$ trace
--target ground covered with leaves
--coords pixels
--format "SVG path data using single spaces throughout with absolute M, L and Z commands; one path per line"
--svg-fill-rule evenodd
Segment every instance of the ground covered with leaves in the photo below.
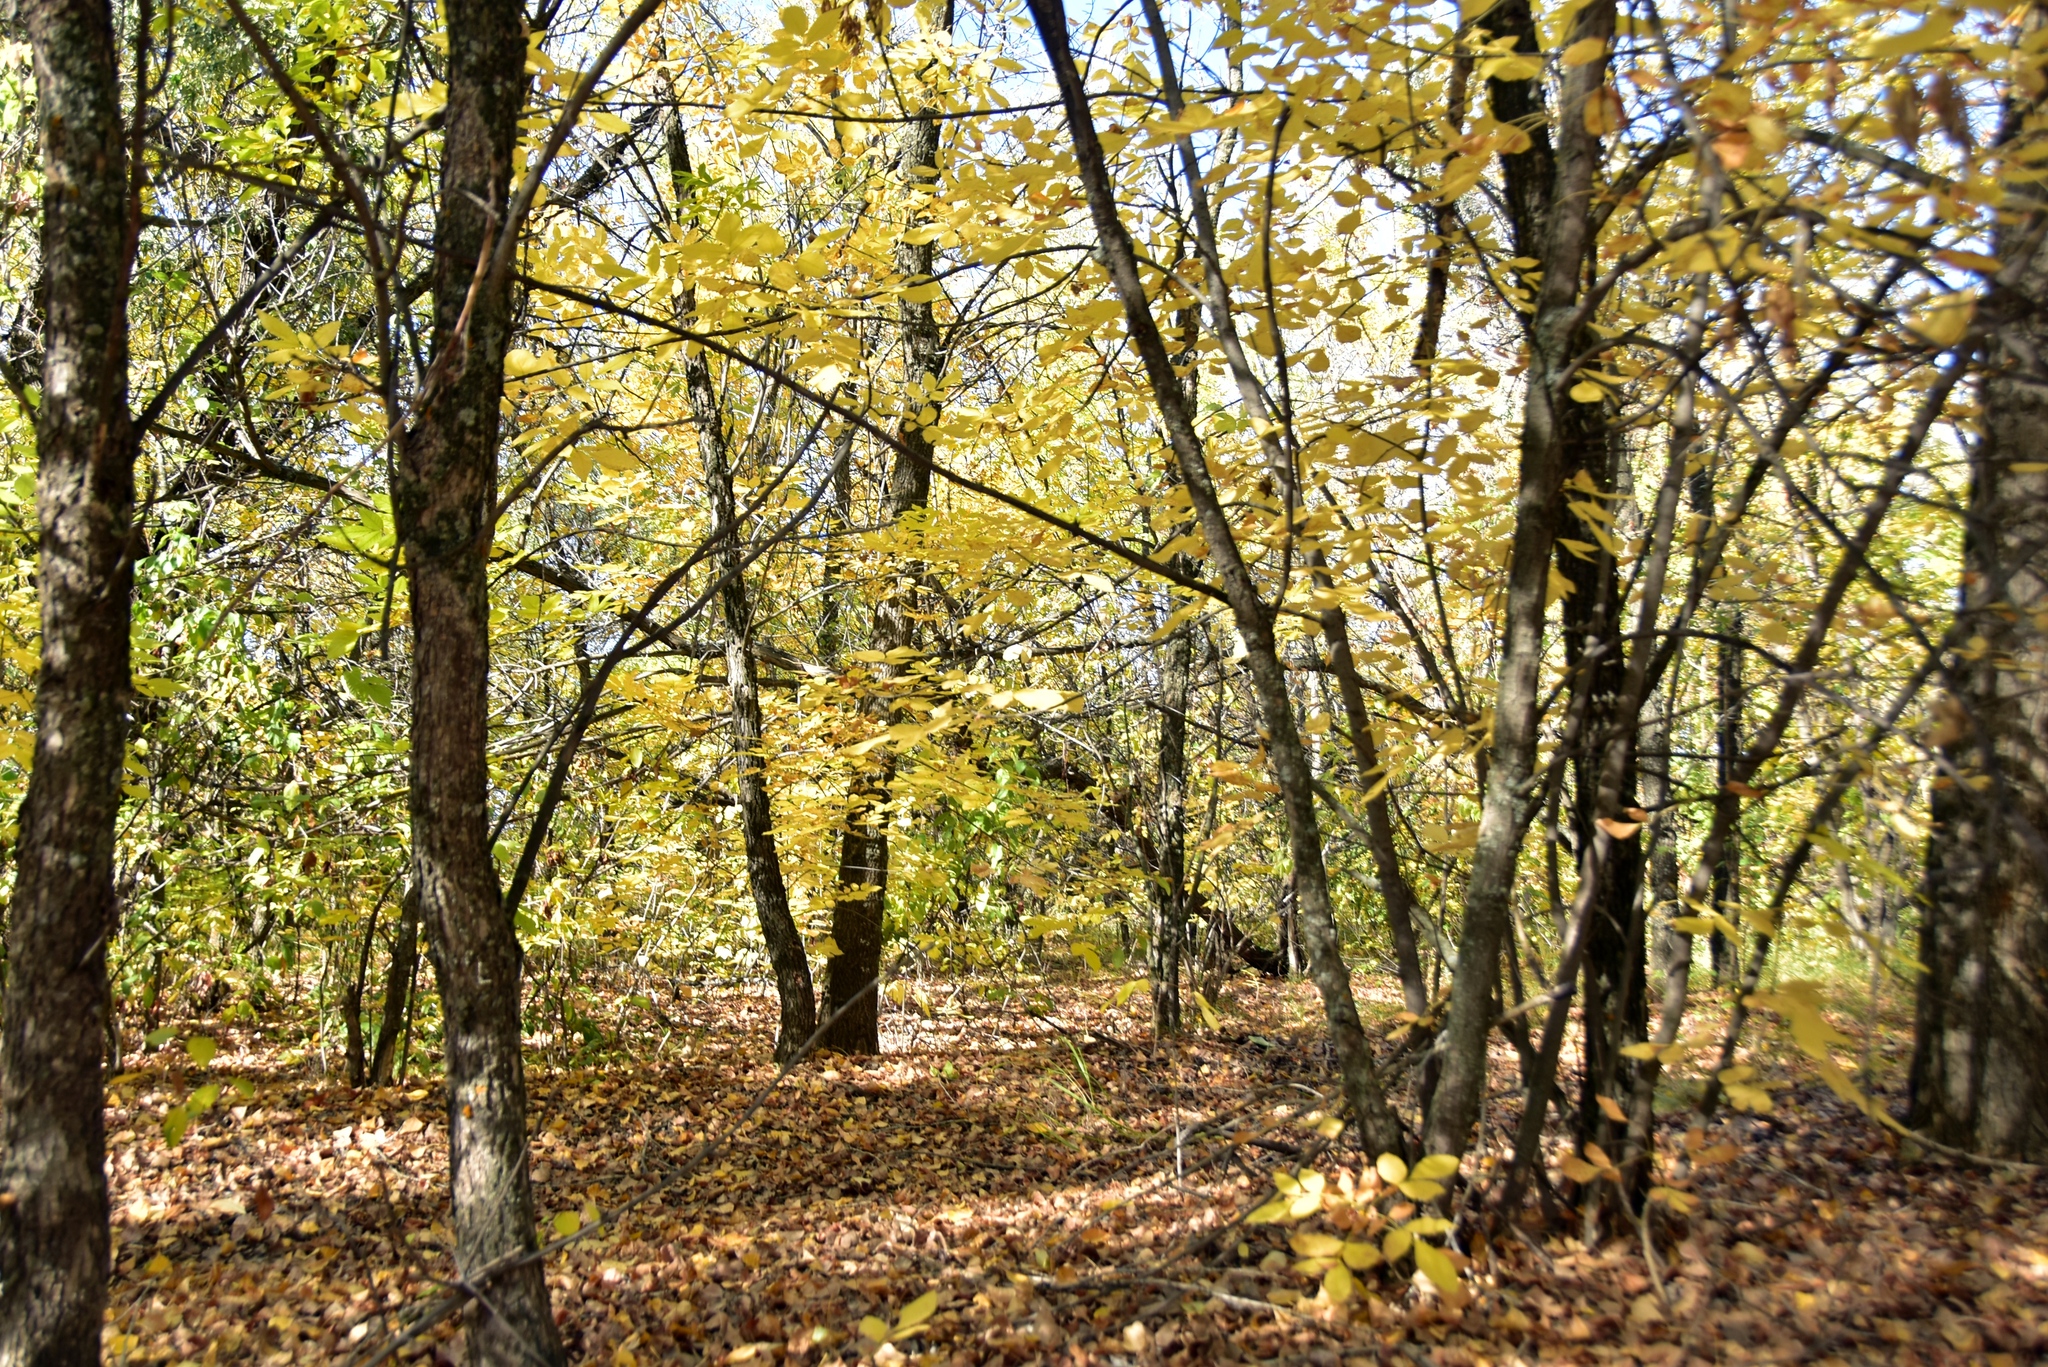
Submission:
M 1780 1091 L 1772 1114 L 1668 1121 L 1659 1181 L 1682 1197 L 1658 1202 L 1649 1224 L 1587 1244 L 1569 1212 L 1538 1227 L 1415 1240 L 1433 1252 L 1393 1257 L 1388 1238 L 1418 1210 L 1384 1172 L 1328 1134 L 1330 1066 L 1312 993 L 1302 985 L 1245 985 L 1217 1029 L 1157 1048 L 1136 1013 L 1075 989 L 993 1002 L 967 991 L 893 1016 L 882 1058 L 809 1060 L 739 1123 L 774 1072 L 767 1061 L 771 1004 L 724 996 L 668 1004 L 661 1044 L 597 1067 L 533 1067 L 534 1179 L 548 1238 L 609 1217 L 548 1260 L 558 1318 L 577 1361 L 610 1364 L 840 1360 L 1131 1364 L 1254 1361 L 1471 1367 L 1522 1362 L 2020 1364 L 2048 1352 L 2048 1180 L 1900 1154 L 1893 1138 L 1818 1087 Z M 349 1090 L 258 1030 L 193 1023 L 182 1037 L 218 1041 L 218 1055 L 171 1040 L 116 1079 L 109 1114 L 116 1264 L 108 1358 L 116 1363 L 364 1361 L 437 1301 L 454 1275 L 445 1201 L 445 1129 L 436 1087 Z M 459 1320 L 449 1317 L 396 1349 L 398 1361 L 460 1360 Z M 1506 1107 L 1489 1107 L 1488 1151 L 1505 1149 Z M 162 1119 L 174 1105 L 196 1113 L 172 1147 Z M 674 1176 L 708 1138 L 721 1146 L 689 1176 Z M 1504 1056 L 1494 1095 L 1512 1098 L 1512 1054 Z M 1304 1217 L 1270 1221 L 1276 1200 Z M 610 1213 L 666 1181 L 620 1218 Z

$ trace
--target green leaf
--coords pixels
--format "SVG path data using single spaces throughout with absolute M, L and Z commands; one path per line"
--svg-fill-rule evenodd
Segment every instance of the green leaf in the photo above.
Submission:
M 184 1105 L 194 1115 L 201 1114 L 212 1107 L 219 1098 L 221 1087 L 218 1083 L 210 1083 L 195 1091 Z
M 342 668 L 342 679 L 345 691 L 358 702 L 381 708 L 388 707 L 393 700 L 393 692 L 389 683 L 374 675 L 350 666 Z
M 218 1046 L 213 1039 L 201 1036 L 192 1038 L 186 1041 L 184 1047 L 186 1052 L 194 1065 L 201 1068 L 207 1067 L 217 1054 Z
M 189 1127 L 190 1117 L 182 1106 L 174 1106 L 166 1114 L 162 1123 L 162 1132 L 167 1145 L 175 1147 L 181 1142 Z
M 175 1035 L 175 1030 L 167 1026 L 148 1033 L 145 1037 L 145 1044 L 152 1049 L 161 1047 Z

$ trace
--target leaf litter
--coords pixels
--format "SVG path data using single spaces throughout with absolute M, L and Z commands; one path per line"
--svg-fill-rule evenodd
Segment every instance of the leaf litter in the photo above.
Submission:
M 576 1232 L 662 1180 L 706 1138 L 723 1142 L 699 1171 L 553 1255 L 547 1280 L 575 1360 L 597 1364 L 791 1362 L 1136 1364 L 1246 1361 L 1487 1367 L 1514 1363 L 1859 1362 L 2010 1367 L 2048 1352 L 2048 1180 L 1900 1155 L 1895 1138 L 1814 1084 L 1780 1091 L 1771 1114 L 1667 1118 L 1647 1235 L 1583 1244 L 1571 1212 L 1530 1228 L 1440 1237 L 1425 1202 L 1448 1168 L 1369 1161 L 1332 1134 L 1328 1048 L 1306 987 L 1264 984 L 1236 989 L 1223 1030 L 1156 1048 L 1138 1011 L 1076 988 L 1051 988 L 1033 1013 L 967 998 L 903 1016 L 880 1058 L 807 1060 L 750 1121 L 734 1126 L 775 1071 L 766 1058 L 773 1003 L 729 996 L 691 1003 L 686 1039 L 596 1067 L 530 1067 L 533 1178 L 544 1238 Z M 108 1114 L 115 1256 L 107 1355 L 110 1363 L 338 1363 L 368 1357 L 454 1278 L 439 1088 L 350 1089 L 309 1074 L 304 1058 L 250 1029 L 194 1027 L 200 1049 L 163 1049 L 114 1081 Z M 452 1318 L 397 1351 L 402 1362 L 460 1362 L 460 1329 Z M 190 1105 L 206 1064 L 237 1083 L 216 1106 Z M 1551 1180 L 1599 1182 L 1598 1164 L 1567 1156 Z M 181 1107 L 193 1113 L 169 1144 L 164 1118 Z M 1493 1090 L 1513 1096 L 1512 1054 Z

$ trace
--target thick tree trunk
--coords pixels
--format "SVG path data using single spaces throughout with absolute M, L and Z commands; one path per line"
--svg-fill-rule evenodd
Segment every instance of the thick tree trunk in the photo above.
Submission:
M 1944 770 L 1934 783 L 1919 958 L 1928 970 L 1920 979 L 1910 1121 L 1939 1141 L 1986 1155 L 2048 1163 L 2048 911 L 2048 637 L 2040 625 L 2048 602 L 2048 476 L 2039 472 L 2048 417 L 2048 377 L 2040 361 L 2048 342 L 2048 264 L 2037 245 L 2045 211 L 2031 190 L 2033 213 L 2007 234 L 2005 278 L 2017 277 L 1989 298 L 1991 369 L 1982 387 L 1983 437 L 1974 449 L 1964 534 L 1962 612 L 1986 646 L 1954 664 Z
M 466 1278 L 535 1248 L 535 1213 L 529 1177 L 520 1012 L 522 953 L 503 903 L 489 832 L 487 739 L 489 651 L 488 557 L 492 543 L 504 358 L 512 325 L 510 276 L 478 276 L 505 220 L 517 130 L 526 95 L 526 38 L 521 9 L 513 0 L 453 0 L 448 15 L 449 49 L 443 161 L 434 247 L 434 347 L 419 419 L 398 446 L 392 501 L 408 584 L 414 637 L 410 771 L 413 873 L 442 996 L 454 1232 L 458 1268 Z M 468 1345 L 474 1364 L 526 1364 L 563 1361 L 542 1269 L 536 1261 L 495 1275 L 468 1314 Z
M 1584 1047 L 1576 1133 L 1581 1141 L 1615 1147 L 1598 1096 L 1611 1095 L 1622 1061 L 1617 1050 L 1642 1037 L 1644 1013 L 1644 963 L 1640 897 L 1643 872 L 1640 841 L 1619 842 L 1602 873 L 1602 889 L 1590 912 L 1583 967 L 1582 1016 Z M 1617 731 L 1624 671 L 1622 588 L 1613 556 L 1602 547 L 1587 553 L 1560 543 L 1556 559 L 1558 570 L 1574 588 L 1562 599 L 1560 630 L 1575 703 L 1583 692 L 1583 743 L 1571 762 L 1573 778 L 1571 817 L 1574 847 L 1584 851 L 1596 836 L 1600 785 L 1609 746 L 1628 743 Z M 1623 452 L 1611 438 L 1601 404 L 1575 404 L 1567 410 L 1564 481 L 1571 485 L 1582 472 L 1601 493 L 1612 494 L 1621 486 Z M 1636 802 L 1632 743 L 1619 800 L 1627 807 Z M 1611 515 L 1617 506 L 1612 499 L 1592 498 L 1585 501 Z
M 854 783 L 842 844 L 831 934 L 839 952 L 827 964 L 826 1014 L 842 1012 L 825 1036 L 823 1046 L 846 1053 L 873 1053 L 879 1050 L 879 993 L 867 991 L 880 974 L 889 861 L 887 830 L 880 816 L 888 801 L 895 764 L 894 751 L 886 744 L 871 751 Z M 929 503 L 933 446 L 930 428 L 938 422 L 936 388 L 946 364 L 933 303 L 902 300 L 897 308 L 904 353 L 905 389 L 898 441 L 883 508 L 884 521 L 893 526 Z M 873 668 L 869 715 L 882 727 L 893 722 L 893 683 L 909 672 L 902 655 L 913 647 L 916 630 L 910 601 L 918 575 L 915 567 L 903 566 L 879 596 L 874 612 L 871 648 L 884 656 Z M 907 184 L 927 193 L 937 186 L 938 124 L 928 111 L 908 123 L 899 150 L 899 172 Z M 929 280 L 936 255 L 933 242 L 898 245 L 895 266 L 907 281 Z
M 401 903 L 400 920 L 394 932 L 390 960 L 386 973 L 380 1021 L 369 1070 L 370 1085 L 381 1087 L 391 1084 L 399 1041 L 405 1025 L 411 987 L 417 964 L 419 937 L 419 899 L 415 889 L 408 886 Z
M 18 15 L 33 48 L 43 176 L 43 395 L 36 419 L 41 645 L 34 758 L 15 851 L 16 879 L 10 910 L 4 1016 L 0 1016 L 0 1364 L 79 1364 L 99 1361 L 109 1257 L 102 1067 L 107 943 L 117 929 L 113 861 L 130 683 L 135 446 L 128 407 L 128 290 L 132 226 L 113 20 L 106 0 L 24 0 Z

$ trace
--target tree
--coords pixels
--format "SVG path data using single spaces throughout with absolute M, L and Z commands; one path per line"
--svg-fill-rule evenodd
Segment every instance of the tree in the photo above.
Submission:
M 1957 636 L 1967 642 L 1947 671 L 1950 689 L 1934 734 L 1942 759 L 1932 787 L 1919 957 L 1926 970 L 1919 979 L 1909 1123 L 1927 1130 L 1937 1141 L 1984 1154 L 2030 1162 L 2048 1161 L 2048 1068 L 2040 1048 L 2048 1033 L 2048 642 L 2048 480 L 2040 461 L 2043 433 L 2048 430 L 2048 372 L 2043 369 L 2048 268 L 2039 243 L 2048 220 L 2038 188 L 2028 184 L 2000 237 L 2002 269 L 1984 307 L 1988 356 L 1982 388 L 1983 436 L 1970 447 Z M 2008 147 L 2009 155 L 2041 136 L 2030 115 Z
M 9 911 L 0 1093 L 0 1363 L 77 1364 L 99 1361 L 109 1250 L 102 1069 L 108 947 L 119 933 L 113 864 L 130 698 L 130 609 L 134 578 L 136 434 L 129 409 L 129 285 L 140 206 L 130 179 L 113 13 L 102 0 L 35 0 L 18 11 L 34 54 L 39 144 L 44 177 L 41 247 L 41 395 L 35 409 L 41 646 L 35 698 L 35 757 L 15 843 L 15 883 Z
M 504 236 L 520 231 L 511 202 L 516 141 L 527 94 L 525 22 L 517 0 L 457 0 L 449 8 L 448 93 L 432 271 L 432 357 L 409 425 L 395 433 L 391 506 L 406 579 L 413 637 L 409 804 L 414 878 L 443 1006 L 452 1206 L 458 1264 L 466 1278 L 492 1277 L 468 1328 L 471 1361 L 481 1364 L 563 1360 L 540 1262 L 519 1260 L 536 1247 L 536 1220 L 529 1174 L 520 1004 L 522 952 L 505 905 L 493 854 L 488 805 L 489 565 L 495 530 L 501 399 L 512 330 L 513 276 L 498 259 Z

